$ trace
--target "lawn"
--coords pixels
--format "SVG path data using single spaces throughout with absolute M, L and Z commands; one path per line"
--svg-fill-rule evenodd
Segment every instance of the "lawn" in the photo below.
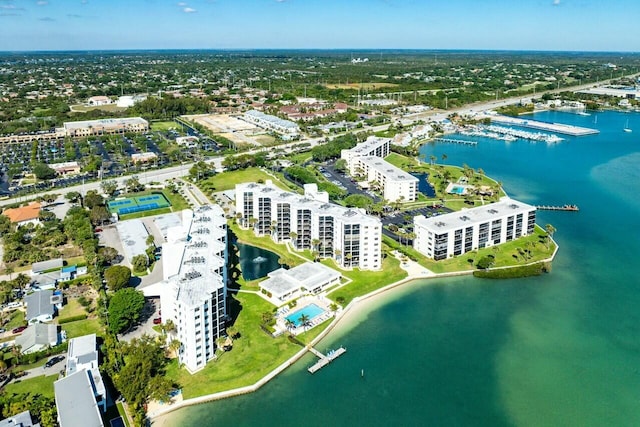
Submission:
M 59 318 L 62 319 L 80 315 L 87 314 L 85 308 L 79 303 L 77 298 L 70 298 L 59 313 Z
M 86 319 L 62 324 L 61 328 L 67 332 L 67 337 L 68 339 L 90 334 L 95 333 L 98 335 L 103 335 L 103 328 L 98 319 Z
M 10 384 L 5 387 L 5 392 L 8 394 L 14 393 L 18 394 L 29 393 L 37 393 L 47 397 L 54 397 L 54 389 L 53 384 L 58 378 L 57 372 L 52 372 L 52 375 L 35 377 L 21 381 L 19 380 Z
M 141 218 L 150 216 L 161 215 L 167 214 L 172 212 L 172 208 L 168 207 L 164 208 L 143 211 L 119 216 L 119 220 L 122 221 L 133 219 Z
M 20 310 L 16 310 L 12 312 L 10 316 L 9 321 L 5 326 L 4 324 L 4 328 L 8 330 L 21 326 L 25 325 L 27 323 L 25 319 L 25 312 L 24 312 Z
M 156 121 L 150 123 L 150 127 L 151 131 L 167 131 L 173 129 L 178 129 L 179 125 L 174 121 Z
M 390 256 L 383 259 L 381 271 L 366 271 L 356 270 L 348 271 L 342 270 L 342 274 L 352 280 L 352 282 L 328 294 L 329 298 L 337 302 L 339 298 L 345 300 L 340 303 L 345 306 L 356 297 L 364 295 L 407 277 L 407 273 L 401 269 L 399 260 Z M 335 267 L 334 260 L 326 260 L 322 262 L 331 267 Z
M 302 348 L 292 343 L 284 336 L 273 338 L 260 329 L 261 315 L 265 312 L 272 312 L 275 307 L 255 294 L 239 293 L 234 297 L 229 299 L 230 311 L 233 312 L 236 308 L 240 309 L 235 325 L 242 337 L 234 341 L 233 349 L 229 352 L 220 354 L 218 360 L 209 362 L 204 369 L 192 375 L 184 368 L 180 369 L 175 359 L 168 365 L 167 374 L 168 378 L 178 383 L 182 389 L 184 398 L 189 398 L 250 385 L 256 382 L 299 351 Z
M 269 179 L 273 181 L 276 186 L 288 191 L 288 187 L 259 168 L 248 168 L 243 170 L 229 171 L 217 174 L 202 181 L 197 185 L 213 188 L 217 191 L 223 191 L 233 189 L 235 189 L 236 184 L 250 182 L 257 182 L 260 180 L 265 181 Z

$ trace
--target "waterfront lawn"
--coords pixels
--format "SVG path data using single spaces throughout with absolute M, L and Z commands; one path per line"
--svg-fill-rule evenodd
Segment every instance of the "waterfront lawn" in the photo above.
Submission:
M 333 317 L 326 320 L 322 323 L 296 336 L 297 339 L 307 344 L 311 343 L 314 339 L 324 331 L 332 322 L 334 319 Z
M 103 335 L 103 328 L 98 319 L 86 319 L 62 324 L 61 329 L 65 330 L 67 334 L 68 339 L 90 334 L 95 333 L 99 336 Z
M 260 327 L 262 312 L 273 312 L 274 306 L 255 294 L 239 293 L 229 300 L 231 313 L 236 309 L 240 310 L 238 317 L 234 325 L 240 334 L 240 338 L 235 340 L 231 351 L 219 354 L 218 359 L 208 363 L 204 369 L 192 375 L 185 368 L 179 368 L 176 360 L 172 360 L 168 366 L 166 376 L 180 385 L 185 399 L 250 385 L 256 382 L 299 351 L 301 347 L 292 343 L 284 336 L 273 338 L 265 333 Z
M 364 295 L 407 277 L 407 273 L 400 268 L 400 262 L 395 257 L 387 256 L 382 261 L 382 271 L 341 270 L 342 274 L 352 280 L 352 282 L 328 294 L 329 298 L 345 306 L 356 297 Z M 332 267 L 335 267 L 333 260 L 326 260 L 322 262 Z
M 288 187 L 282 183 L 277 179 L 258 168 L 253 167 L 241 170 L 229 171 L 216 174 L 210 177 L 198 184 L 204 187 L 212 188 L 219 192 L 232 189 L 235 189 L 236 184 L 248 182 L 252 182 L 265 181 L 269 179 L 273 181 L 276 186 L 288 191 Z
M 35 377 L 10 383 L 5 387 L 5 391 L 9 396 L 13 393 L 19 394 L 28 393 L 36 393 L 48 397 L 54 397 L 54 389 L 53 384 L 58 378 L 57 373 L 52 375 Z

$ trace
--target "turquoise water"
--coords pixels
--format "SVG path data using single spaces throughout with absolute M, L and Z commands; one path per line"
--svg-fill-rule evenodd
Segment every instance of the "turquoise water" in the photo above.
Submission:
M 451 187 L 450 193 L 459 194 L 463 194 L 465 189 L 462 187 L 455 186 L 457 187 Z
M 484 280 L 467 277 L 415 282 L 391 293 L 350 327 L 341 329 L 317 346 L 320 351 L 345 345 L 347 353 L 313 376 L 305 370 L 315 360 L 309 355 L 254 394 L 188 408 L 170 415 L 170 425 L 242 425 L 291 426 L 303 423 L 315 426 L 343 425 L 528 426 L 640 426 L 640 283 L 636 266 L 640 257 L 640 137 L 640 132 L 626 133 L 622 131 L 627 118 L 632 129 L 640 129 L 640 115 L 609 112 L 588 116 L 549 112 L 534 116 L 538 119 L 598 128 L 602 134 L 568 139 L 556 145 L 520 141 L 508 143 L 480 138 L 477 146 L 447 144 L 423 146 L 425 157 L 447 155 L 446 163 L 484 169 L 486 174 L 500 181 L 512 197 L 533 204 L 578 204 L 580 213 L 539 211 L 538 224 L 553 223 L 560 249 L 551 273 L 541 277 L 499 281 Z
M 297 327 L 301 326 L 302 322 L 299 320 L 303 314 L 307 316 L 309 321 L 316 317 L 324 312 L 324 310 L 315 304 L 311 304 L 293 313 L 286 317 L 287 320 L 292 321 L 295 325 Z

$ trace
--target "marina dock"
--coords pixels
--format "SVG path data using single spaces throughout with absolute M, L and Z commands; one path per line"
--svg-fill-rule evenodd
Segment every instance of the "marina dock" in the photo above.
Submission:
M 567 205 L 557 206 L 541 205 L 535 207 L 539 210 L 564 211 L 571 211 L 575 212 L 579 211 L 579 209 L 577 205 Z
M 320 352 L 312 347 L 308 347 L 309 351 L 318 357 L 319 359 L 316 363 L 308 368 L 308 371 L 312 374 L 326 366 L 338 357 L 345 353 L 346 349 L 343 347 L 341 347 L 336 350 L 331 350 L 325 355 Z
M 594 134 L 598 134 L 600 130 L 557 123 L 550 123 L 527 119 L 498 115 L 494 116 L 490 116 L 492 123 L 497 123 L 507 125 L 517 126 L 534 129 L 548 131 L 573 136 L 582 136 Z
M 466 145 L 475 146 L 478 144 L 476 141 L 470 141 L 458 139 L 444 138 L 435 138 L 431 141 L 435 142 L 450 143 Z

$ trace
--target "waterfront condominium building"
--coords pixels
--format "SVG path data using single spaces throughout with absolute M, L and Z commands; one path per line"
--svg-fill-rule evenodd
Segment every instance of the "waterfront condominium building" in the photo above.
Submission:
M 318 192 L 315 185 L 306 185 L 304 196 L 281 190 L 269 181 L 265 184 L 245 183 L 236 185 L 236 214 L 242 226 L 252 227 L 257 235 L 270 235 L 275 242 L 290 242 L 295 249 L 316 251 L 321 258 L 333 258 L 343 268 L 355 267 L 364 270 L 377 270 L 381 268 L 381 237 L 382 227 L 380 219 L 367 215 L 359 210 L 328 203 L 322 192 Z
M 459 255 L 480 248 L 489 247 L 513 240 L 534 233 L 536 214 L 536 207 L 508 198 L 504 197 L 499 202 L 434 217 L 426 218 L 422 215 L 414 217 L 414 230 L 416 237 L 414 241 L 414 248 L 431 259 L 440 260 Z
M 341 158 L 347 161 L 348 170 L 352 171 L 354 158 L 368 156 L 373 156 L 383 158 L 389 155 L 391 139 L 389 138 L 381 138 L 373 136 L 369 136 L 366 141 L 358 144 L 353 148 L 347 149 L 341 151 Z
M 163 270 L 164 280 L 160 285 L 162 319 L 165 324 L 170 319 L 175 327 L 175 337 L 181 344 L 178 354 L 179 360 L 192 373 L 201 369 L 215 356 L 215 340 L 225 333 L 226 308 L 227 258 L 227 238 L 226 221 L 224 211 L 217 205 L 206 205 L 193 210 L 182 211 L 181 225 L 167 229 L 167 243 L 163 244 Z
M 415 201 L 417 196 L 418 179 L 410 174 L 378 157 L 372 156 L 354 157 L 352 161 L 353 169 L 349 172 L 353 175 L 364 175 L 369 183 L 376 183 L 381 191 L 384 199 L 392 202 L 396 201 L 407 202 Z

